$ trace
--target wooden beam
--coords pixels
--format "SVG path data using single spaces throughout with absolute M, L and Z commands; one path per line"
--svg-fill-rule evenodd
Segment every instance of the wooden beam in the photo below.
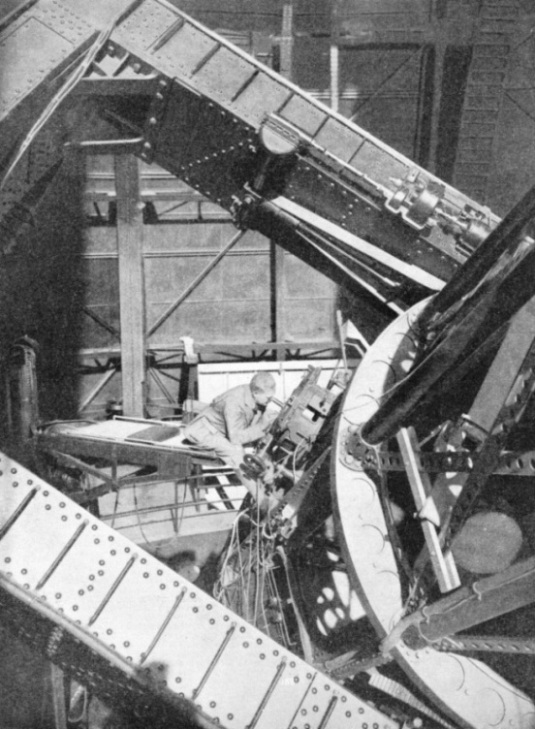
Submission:
M 123 410 L 125 415 L 140 417 L 144 415 L 145 367 L 145 300 L 143 262 L 143 224 L 139 192 L 139 173 L 137 159 L 130 155 L 117 155 L 115 159 L 115 167 L 117 198 L 117 244 L 119 271 L 120 315 L 122 384 Z

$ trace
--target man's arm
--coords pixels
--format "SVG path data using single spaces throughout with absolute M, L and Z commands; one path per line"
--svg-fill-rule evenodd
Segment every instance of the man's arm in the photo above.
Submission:
M 252 422 L 250 414 L 241 404 L 231 400 L 225 403 L 223 412 L 225 419 L 228 436 L 231 443 L 242 445 L 260 439 L 270 427 L 271 419 L 263 414 L 255 414 Z

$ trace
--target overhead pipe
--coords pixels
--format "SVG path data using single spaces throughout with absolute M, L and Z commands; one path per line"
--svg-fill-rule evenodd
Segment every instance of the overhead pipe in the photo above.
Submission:
M 496 264 L 501 255 L 506 252 L 513 240 L 517 237 L 516 250 L 525 242 L 522 234 L 525 227 L 535 216 L 535 185 L 524 196 L 509 213 L 479 246 L 458 272 L 454 275 L 442 290 L 434 299 L 423 314 L 419 326 L 423 328 L 430 328 L 440 324 L 441 318 L 447 315 L 450 308 L 463 301 L 465 297 L 474 291 L 482 280 Z
M 528 301 L 535 296 L 535 241 L 524 235 L 526 225 L 535 218 L 535 188 L 533 188 L 490 235 L 474 255 L 428 306 L 431 312 L 424 311 L 417 326 L 426 326 L 431 321 L 439 335 L 409 374 L 385 398 L 374 415 L 362 428 L 361 434 L 366 444 L 375 445 L 393 436 L 398 430 L 423 416 L 424 400 L 428 402 L 430 389 L 444 383 L 446 376 L 449 383 L 455 382 L 455 370 L 477 349 L 494 340 L 494 332 L 504 330 L 508 323 Z M 509 254 L 505 262 L 502 257 L 505 252 Z M 448 392 L 440 395 L 447 398 Z

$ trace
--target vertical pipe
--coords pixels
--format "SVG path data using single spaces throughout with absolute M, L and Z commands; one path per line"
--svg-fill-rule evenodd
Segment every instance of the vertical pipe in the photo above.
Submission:
M 335 43 L 331 43 L 330 48 L 330 93 L 331 109 L 335 112 L 339 112 L 339 99 L 340 95 L 339 84 L 339 46 Z
M 280 43 L 280 66 L 279 73 L 285 78 L 291 80 L 292 76 L 293 52 L 293 0 L 286 0 L 283 6 L 282 25 Z

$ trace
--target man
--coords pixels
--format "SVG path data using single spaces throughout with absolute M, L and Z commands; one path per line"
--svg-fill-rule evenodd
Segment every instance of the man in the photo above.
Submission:
M 259 372 L 253 376 L 249 384 L 239 385 L 218 396 L 190 423 L 185 428 L 184 437 L 193 444 L 211 449 L 226 463 L 234 468 L 247 488 L 259 503 L 264 496 L 262 487 L 247 477 L 239 470 L 245 454 L 244 446 L 253 443 L 263 437 L 269 429 L 275 414 L 265 409 L 275 392 L 275 381 L 271 373 Z

